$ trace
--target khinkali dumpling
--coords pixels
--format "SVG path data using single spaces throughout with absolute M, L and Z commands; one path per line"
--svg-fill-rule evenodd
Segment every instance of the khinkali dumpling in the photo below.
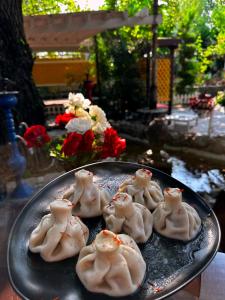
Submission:
M 151 171 L 150 171 L 146 169 L 140 169 L 136 171 L 135 176 L 132 177 L 124 181 L 119 188 L 119 192 L 125 192 L 131 195 L 133 199 L 133 201 L 141 204 L 145 206 L 150 210 L 154 210 L 158 203 L 164 199 L 163 196 L 160 186 L 154 181 L 151 180 L 152 175 Z
M 107 192 L 99 188 L 93 181 L 93 173 L 89 171 L 82 169 L 75 173 L 75 184 L 71 185 L 71 187 L 64 193 L 63 198 L 68 199 L 73 203 L 73 214 L 82 217 L 93 217 L 102 215 L 103 207 L 110 201 L 109 196 Z
M 76 267 L 77 274 L 84 286 L 91 292 L 102 293 L 112 296 L 124 296 L 133 293 L 140 285 L 143 281 L 146 269 L 146 265 L 141 253 L 134 240 L 130 237 L 124 234 L 116 235 L 112 232 L 107 230 L 102 230 L 96 237 L 95 241 L 90 245 L 83 248 L 80 253 Z
M 134 203 L 131 196 L 126 193 L 118 193 L 113 197 L 113 201 L 106 206 L 103 211 L 103 216 L 105 220 L 107 228 L 115 233 L 119 233 L 123 231 L 124 232 L 132 237 L 135 241 L 139 243 L 143 243 L 147 241 L 151 234 L 152 233 L 153 219 L 151 212 L 144 206 L 138 203 Z
M 72 208 L 72 203 L 67 200 L 55 200 L 50 205 L 50 209 L 51 213 L 44 216 L 39 224 L 33 231 L 31 234 L 29 242 L 29 247 L 30 251 L 35 253 L 39 253 L 44 260 L 49 262 L 58 261 L 71 257 L 79 253 L 81 249 L 86 245 L 87 240 L 89 236 L 89 231 L 85 224 L 77 217 L 72 216 L 71 212 Z
M 164 193 L 165 201 L 160 203 L 153 213 L 154 225 L 155 230 L 164 236 L 171 238 L 185 241 L 189 241 L 195 237 L 199 231 L 201 226 L 201 220 L 196 210 L 188 204 L 182 201 L 182 191 L 178 188 L 165 188 Z

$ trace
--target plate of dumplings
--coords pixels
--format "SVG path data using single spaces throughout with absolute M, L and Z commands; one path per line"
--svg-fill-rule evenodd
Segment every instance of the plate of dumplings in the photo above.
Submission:
M 211 209 L 201 197 L 189 188 L 177 180 L 159 170 L 138 164 L 125 162 L 101 162 L 81 167 L 66 173 L 57 178 L 48 184 L 33 197 L 23 209 L 13 225 L 9 238 L 7 258 L 8 270 L 10 281 L 16 292 L 24 299 L 97 300 L 123 299 L 128 300 L 145 300 L 162 299 L 171 295 L 189 283 L 205 269 L 215 256 L 220 242 L 220 228 L 215 215 Z

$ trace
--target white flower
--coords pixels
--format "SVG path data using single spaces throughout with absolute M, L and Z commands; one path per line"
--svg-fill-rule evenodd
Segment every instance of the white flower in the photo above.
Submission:
M 69 100 L 68 107 L 72 106 L 73 107 L 76 109 L 79 108 L 87 109 L 90 105 L 91 104 L 90 100 L 84 98 L 84 96 L 80 93 L 75 94 L 70 92 L 68 98 Z
M 110 123 L 108 122 L 103 123 L 98 122 L 92 127 L 92 131 L 93 129 L 94 133 L 99 134 L 103 134 L 103 133 L 107 128 L 111 127 Z
M 88 112 L 81 108 L 80 108 L 76 110 L 76 116 L 80 118 L 86 118 L 91 120 L 91 118 Z
M 74 107 L 70 106 L 67 107 L 66 105 L 67 109 L 65 111 L 65 113 L 68 113 L 66 114 L 70 113 L 75 114 L 75 110 Z
M 103 124 L 107 122 L 107 119 L 105 113 L 99 106 L 95 105 L 91 105 L 89 109 L 89 113 L 94 123 L 94 124 L 100 122 L 98 123 Z
M 91 105 L 89 109 L 89 115 L 91 116 L 92 122 L 92 130 L 97 134 L 103 134 L 106 128 L 111 127 L 111 126 L 107 120 L 105 113 L 99 106 L 95 105 Z
M 84 134 L 87 130 L 91 129 L 91 119 L 85 118 L 74 118 L 70 120 L 65 127 L 68 131 L 69 132 L 76 132 L 80 134 Z

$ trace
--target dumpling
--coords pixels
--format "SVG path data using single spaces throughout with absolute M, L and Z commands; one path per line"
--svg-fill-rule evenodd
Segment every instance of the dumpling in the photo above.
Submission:
M 138 203 L 134 203 L 131 196 L 126 193 L 118 193 L 113 197 L 113 201 L 106 206 L 103 211 L 103 216 L 105 220 L 107 228 L 115 233 L 119 233 L 123 231 L 124 232 L 129 235 L 138 243 L 142 243 L 146 242 L 152 233 L 153 219 L 151 212 L 144 206 Z
M 124 234 L 116 235 L 112 232 L 107 230 L 102 230 L 96 237 L 95 241 L 90 245 L 83 248 L 80 253 L 76 267 L 77 274 L 84 286 L 91 292 L 102 293 L 112 296 L 123 296 L 128 295 L 136 291 L 143 281 L 146 269 L 146 264 L 142 256 L 140 251 L 135 242 L 132 238 Z
M 159 202 L 164 200 L 162 192 L 160 187 L 156 182 L 151 180 L 152 175 L 151 171 L 150 171 L 146 169 L 140 169 L 136 171 L 135 176 L 124 181 L 119 188 L 119 192 L 125 192 L 132 196 L 133 201 L 141 204 L 145 206 L 150 210 L 154 210 Z
M 164 236 L 175 239 L 186 241 L 188 241 L 194 238 L 200 230 L 201 224 L 201 220 L 196 210 L 188 204 L 182 201 L 182 191 L 178 188 L 165 188 L 164 193 L 165 201 L 160 203 L 153 213 L 154 227 L 157 232 Z
M 44 260 L 48 262 L 58 261 L 74 256 L 79 253 L 81 249 L 86 245 L 87 240 L 89 236 L 89 231 L 85 224 L 77 217 L 72 216 L 71 212 L 72 208 L 72 203 L 67 200 L 55 200 L 50 205 L 50 209 L 51 213 L 44 216 L 39 224 L 33 231 L 31 234 L 29 242 L 29 248 L 31 252 L 35 253 L 39 253 Z
M 71 185 L 71 187 L 64 193 L 63 198 L 68 199 L 73 203 L 73 214 L 82 217 L 93 217 L 102 215 L 103 207 L 109 202 L 110 198 L 106 191 L 100 189 L 93 181 L 93 173 L 89 171 L 82 169 L 75 173 L 75 184 Z

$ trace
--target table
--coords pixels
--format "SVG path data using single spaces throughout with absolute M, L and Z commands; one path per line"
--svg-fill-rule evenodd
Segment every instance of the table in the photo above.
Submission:
M 149 123 L 150 122 L 155 118 L 164 117 L 168 110 L 164 108 L 151 109 L 151 110 L 148 108 L 140 108 L 142 109 L 138 109 L 137 112 L 139 115 L 139 120 L 145 124 Z
M 13 224 L 16 218 L 29 200 L 33 195 L 44 186 L 53 179 L 65 172 L 58 172 L 56 173 L 49 173 L 42 176 L 30 178 L 28 181 L 34 186 L 34 194 L 29 197 L 30 198 L 17 199 L 13 199 L 8 196 L 4 201 L 0 201 L 0 300 L 19 300 L 21 299 L 12 288 L 8 278 L 7 263 L 7 247 L 9 234 Z
M 27 199 L 7 199 L 1 202 L 0 203 L 0 217 L 1 215 L 0 222 L 0 275 L 1 273 L 0 280 L 0 300 L 19 300 L 21 299 L 14 291 L 9 282 L 7 268 L 7 243 L 10 230 L 17 216 L 27 202 L 29 200 Z
M 174 126 L 178 125 L 182 125 L 186 126 L 188 132 L 192 125 L 196 126 L 198 122 L 198 116 L 196 115 L 174 114 L 176 115 L 170 115 L 165 117 L 166 120 L 171 122 L 171 125 Z

